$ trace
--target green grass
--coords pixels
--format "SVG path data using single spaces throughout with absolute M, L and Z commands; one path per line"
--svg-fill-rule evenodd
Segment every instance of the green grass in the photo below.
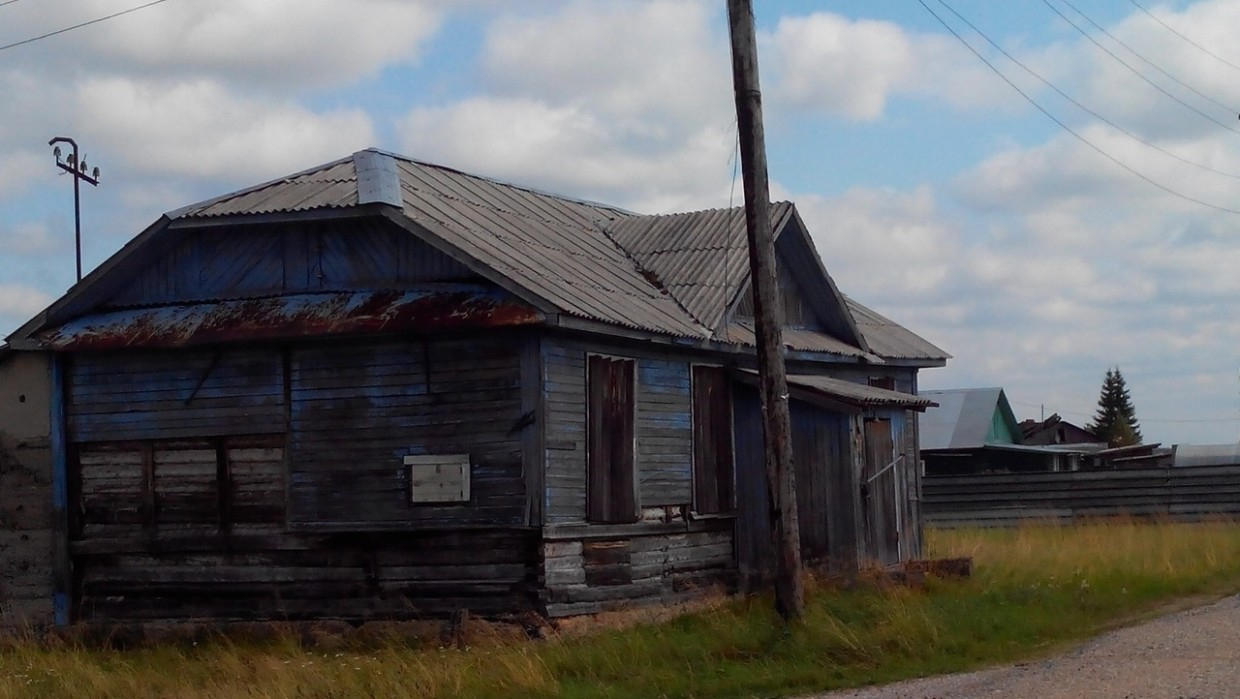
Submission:
M 117 651 L 19 640 L 0 645 L 0 699 L 20 697 L 242 699 L 361 697 L 734 697 L 791 695 L 965 669 L 1046 654 L 1075 641 L 1178 604 L 1240 591 L 1240 523 L 1148 524 L 1115 520 L 1071 527 L 1031 526 L 1009 531 L 930 531 L 930 553 L 938 557 L 973 556 L 975 576 L 968 580 L 930 580 L 924 591 L 868 584 L 846 591 L 811 583 L 806 621 L 790 628 L 780 623 L 766 598 L 736 599 L 672 621 L 540 642 L 519 641 L 480 626 L 471 632 L 471 649 L 449 650 L 391 642 L 326 651 L 305 649 L 292 634 L 261 642 L 236 643 L 221 639 Z

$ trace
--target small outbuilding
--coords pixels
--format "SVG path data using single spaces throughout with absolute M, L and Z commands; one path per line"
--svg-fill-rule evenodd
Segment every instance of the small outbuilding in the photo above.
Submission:
M 757 583 L 771 566 L 758 401 L 752 382 L 754 335 L 742 209 L 650 216 L 544 193 L 369 149 L 325 165 L 169 212 L 9 338 L 14 353 L 45 364 L 50 479 L 40 496 L 54 524 L 45 597 L 54 601 L 54 620 L 400 618 L 454 613 L 565 615 L 686 598 L 707 589 Z M 773 206 L 791 393 L 802 546 L 808 561 L 838 569 L 920 555 L 918 416 L 932 401 L 916 394 L 918 370 L 945 364 L 944 351 L 840 293 L 817 254 L 793 204 Z

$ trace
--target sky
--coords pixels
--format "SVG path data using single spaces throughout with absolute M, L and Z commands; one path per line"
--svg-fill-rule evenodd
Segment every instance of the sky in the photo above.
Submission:
M 893 318 L 951 353 L 948 366 L 920 372 L 922 389 L 1002 386 L 1020 420 L 1057 414 L 1079 425 L 1092 419 L 1106 368 L 1122 369 L 1147 443 L 1224 443 L 1240 434 L 1240 118 L 1240 0 L 883 0 L 757 0 L 759 57 L 772 197 L 796 202 L 830 274 L 845 293 Z M 14 44 L 144 4 L 150 0 L 8 0 L 0 4 L 0 120 L 0 335 L 10 333 L 74 283 L 72 180 L 55 167 L 48 139 L 74 137 L 102 181 L 82 190 L 83 264 L 93 269 L 164 212 L 373 147 L 499 179 L 649 214 L 741 205 L 725 0 L 171 0 L 29 43 Z

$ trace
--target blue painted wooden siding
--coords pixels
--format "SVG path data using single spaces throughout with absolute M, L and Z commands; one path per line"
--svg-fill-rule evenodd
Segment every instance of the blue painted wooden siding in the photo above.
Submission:
M 69 441 L 76 443 L 278 433 L 284 432 L 284 404 L 281 363 L 275 350 L 232 349 L 171 352 L 153 352 L 75 356 L 69 371 L 67 413 Z
M 692 499 L 692 426 L 690 365 L 687 361 L 637 358 L 636 435 L 636 477 L 638 481 L 640 507 L 691 505 Z M 586 355 L 591 352 L 621 357 L 624 353 L 548 342 L 543 343 L 542 353 L 545 377 L 544 396 L 546 465 L 544 515 L 548 523 L 580 522 L 586 518 L 586 416 L 587 412 Z
M 523 525 L 527 513 L 522 459 L 519 343 L 509 339 L 383 342 L 295 349 L 291 361 L 292 433 L 290 467 L 291 520 L 298 525 L 348 529 L 465 524 Z M 419 454 L 468 454 L 471 462 L 471 500 L 466 504 L 410 505 L 408 472 L 402 457 Z
M 545 464 L 543 513 L 546 523 L 580 522 L 584 520 L 586 508 L 586 363 L 584 350 L 544 342 L 542 348 L 544 379 L 543 409 L 545 424 L 544 448 Z
M 692 431 L 690 366 L 687 362 L 649 359 L 639 359 L 638 364 L 637 423 L 636 428 L 640 506 L 647 507 L 689 505 L 692 501 Z
M 466 267 L 389 223 L 358 220 L 349 222 L 273 225 L 265 230 L 247 229 L 244 235 L 230 235 L 228 231 L 190 231 L 181 233 L 181 238 L 167 253 L 153 261 L 148 269 L 108 301 L 112 307 L 327 290 L 333 291 L 400 288 L 421 283 L 464 280 L 474 276 Z

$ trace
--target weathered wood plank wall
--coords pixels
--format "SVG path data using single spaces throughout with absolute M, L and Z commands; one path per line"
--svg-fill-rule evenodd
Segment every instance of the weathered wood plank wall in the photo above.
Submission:
M 1067 523 L 1078 519 L 1124 515 L 1194 521 L 1213 517 L 1240 518 L 1240 466 L 1201 466 L 1194 467 L 1046 473 L 986 474 L 963 476 L 927 476 L 923 478 L 922 508 L 926 524 L 943 527 L 981 526 L 986 527 L 1009 527 L 1033 520 Z
M 732 545 L 732 519 L 728 517 L 690 522 L 683 521 L 693 505 L 693 450 L 691 360 L 624 350 L 573 340 L 543 339 L 546 484 L 544 514 L 547 527 L 543 549 L 544 604 L 550 616 L 590 613 L 632 604 L 673 602 L 721 585 L 730 587 L 736 575 Z M 587 523 L 587 497 L 586 418 L 588 404 L 586 358 L 592 353 L 636 359 L 637 380 L 635 442 L 639 508 L 678 518 L 675 522 L 649 521 L 603 525 Z
M 71 548 L 76 568 L 76 609 L 80 619 L 407 617 L 448 614 L 462 606 L 483 614 L 534 608 L 539 567 L 538 529 L 527 526 L 522 433 L 531 423 L 521 411 L 522 337 L 341 343 L 302 347 L 81 356 L 72 367 L 68 407 L 74 470 L 70 490 L 76 510 Z M 471 500 L 457 504 L 413 505 L 405 454 L 468 453 L 471 465 Z
M 247 229 L 244 235 L 233 236 L 217 231 L 191 231 L 182 233 L 170 250 L 111 299 L 113 305 L 123 306 L 315 291 L 364 290 L 430 282 L 466 280 L 474 276 L 466 267 L 411 236 L 397 233 L 389 223 L 360 219 L 351 222 L 274 224 L 261 231 Z
M 290 521 L 296 527 L 351 529 L 461 525 L 524 526 L 527 511 L 522 456 L 522 408 L 520 342 L 513 337 L 428 342 L 410 341 L 294 349 L 291 364 Z M 472 466 L 470 503 L 410 507 L 408 474 L 402 457 L 419 454 L 469 454 Z
M 592 532 L 568 529 L 551 534 L 542 544 L 545 590 L 543 602 L 548 616 L 555 617 L 592 613 L 640 604 L 671 604 L 722 588 L 731 588 L 735 574 L 731 519 L 715 519 L 688 523 L 647 523 L 635 525 L 598 527 Z

